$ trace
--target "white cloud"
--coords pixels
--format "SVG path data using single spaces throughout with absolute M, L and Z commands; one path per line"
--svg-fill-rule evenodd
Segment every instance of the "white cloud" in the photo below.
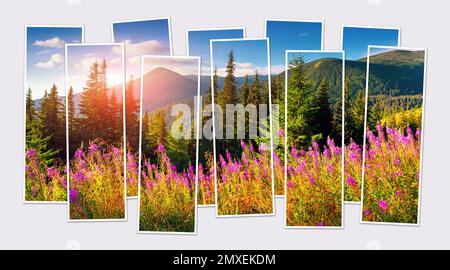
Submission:
M 126 57 L 130 60 L 136 56 L 147 55 L 152 55 L 168 54 L 168 50 L 163 44 L 163 43 L 157 40 L 149 40 L 138 43 L 134 43 L 130 40 L 124 40 L 125 47 L 125 51 Z M 118 54 L 122 54 L 121 47 L 113 47 L 113 52 Z
M 57 67 L 61 65 L 64 61 L 64 56 L 61 54 L 55 53 L 57 54 L 52 54 L 49 60 L 45 62 L 39 62 L 34 66 L 41 68 L 49 69 Z
M 256 67 L 252 65 L 254 64 L 248 63 L 234 63 L 236 64 L 236 68 L 234 74 L 237 77 L 242 77 L 246 75 L 254 75 L 256 71 L 261 75 L 267 75 L 268 73 L 268 68 L 266 67 Z M 223 77 L 226 76 L 226 67 L 224 67 L 217 70 L 219 76 Z
M 59 48 L 63 48 L 65 42 L 58 37 L 53 37 L 53 38 L 45 40 L 36 40 L 33 44 L 33 45 L 42 47 Z
M 271 74 L 278 74 L 284 71 L 285 71 L 285 66 L 283 65 L 272 65 L 271 68 Z

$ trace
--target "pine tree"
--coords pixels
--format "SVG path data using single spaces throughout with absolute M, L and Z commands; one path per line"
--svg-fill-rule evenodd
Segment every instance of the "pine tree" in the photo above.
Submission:
M 329 101 L 329 93 L 330 89 L 326 82 L 323 80 L 320 84 L 316 97 L 316 101 L 315 101 L 317 108 L 316 114 L 313 121 L 317 124 L 318 128 L 317 133 L 321 136 L 317 139 L 319 143 L 324 143 L 329 135 L 331 137 L 332 125 L 332 119 L 333 119 Z
M 65 129 L 62 129 L 63 125 L 60 108 L 60 102 L 58 99 L 58 93 L 57 88 L 55 84 L 53 84 L 50 93 L 45 92 L 45 94 L 41 104 L 40 118 L 42 122 L 42 130 L 43 136 L 49 138 L 48 143 L 48 147 L 54 149 L 62 154 L 60 157 L 64 157 L 65 135 Z
M 31 88 L 29 88 L 26 95 L 26 122 L 32 122 L 34 119 L 36 112 L 34 105 L 34 103 L 32 97 L 32 92 Z
M 81 128 L 85 131 L 86 139 L 95 138 L 99 135 L 97 124 L 100 120 L 97 109 L 99 104 L 95 103 L 99 100 L 98 97 L 98 93 L 100 86 L 100 81 L 99 79 L 100 75 L 99 66 L 97 62 L 91 65 L 90 70 L 88 75 L 88 79 L 81 95 L 80 106 L 80 112 L 83 117 L 82 122 L 83 127 Z
M 261 84 L 259 79 L 259 75 L 257 71 L 255 71 L 255 75 L 253 81 L 252 81 L 248 96 L 247 97 L 247 103 L 249 104 L 253 104 L 257 106 L 260 104 L 261 95 L 260 90 L 261 92 Z
M 126 134 L 127 140 L 129 144 L 134 150 L 138 149 L 138 124 L 139 118 L 138 120 L 139 106 L 138 101 L 134 97 L 135 91 L 133 82 L 133 78 L 131 75 L 129 80 L 126 86 L 125 97 L 125 112 L 126 130 Z
M 352 101 L 350 95 L 350 85 L 351 77 L 347 77 L 345 81 L 344 98 L 344 136 L 345 144 L 349 144 L 351 140 L 355 140 L 359 139 L 355 136 L 355 126 L 356 126 L 354 117 L 353 108 L 354 103 Z
M 247 99 L 249 95 L 250 89 L 248 78 L 248 75 L 246 75 L 244 79 L 243 85 L 240 88 L 240 103 L 241 103 L 245 106 L 248 104 Z
M 109 123 L 108 130 L 108 136 L 109 140 L 113 142 L 118 142 L 116 141 L 120 140 L 121 134 L 122 119 L 121 114 L 121 109 L 116 96 L 115 91 L 112 91 L 110 98 L 109 97 L 107 116 L 108 114 L 109 120 L 108 118 Z
M 68 118 L 69 134 L 74 130 L 76 129 L 75 124 L 75 120 L 74 122 L 76 110 L 75 105 L 73 90 L 73 89 L 72 85 L 69 89 L 67 97 L 68 109 L 67 107 Z
M 228 56 L 228 62 L 226 68 L 226 77 L 225 77 L 222 90 L 219 96 L 218 103 L 222 108 L 224 111 L 226 107 L 226 104 L 236 104 L 238 100 L 237 97 L 237 88 L 234 73 L 235 67 L 233 51 L 231 50 Z
M 363 141 L 364 132 L 364 128 L 365 106 L 365 100 L 364 96 L 363 91 L 358 91 L 356 95 L 355 99 L 353 103 L 353 115 L 355 127 L 354 126 L 353 137 L 354 141 L 361 145 L 362 145 Z
M 160 109 L 148 116 L 148 133 L 144 134 L 147 145 L 145 147 L 150 151 L 146 155 L 151 158 L 156 156 L 155 152 L 159 144 L 165 145 L 168 137 L 166 126 L 165 112 Z
M 111 129 L 116 127 L 115 123 L 117 122 L 117 119 L 112 120 L 113 115 L 108 115 L 109 111 L 108 101 L 112 101 L 109 99 L 107 83 L 107 64 L 105 59 L 103 59 L 100 65 L 98 97 L 96 101 L 97 111 L 99 118 L 99 122 L 97 123 L 97 127 L 99 131 L 99 137 L 105 136 L 103 134 L 108 134 L 112 135 Z M 113 121 L 111 126 L 107 121 L 104 121 L 109 118 Z M 117 104 L 117 100 L 115 100 L 116 104 Z M 114 93 L 114 88 L 113 91 Z
M 142 153 L 149 153 L 150 151 L 150 149 L 148 149 L 148 144 L 149 146 L 147 139 L 148 139 L 147 135 L 149 131 L 149 117 L 148 112 L 145 112 L 142 117 L 142 126 L 141 137 L 142 143 L 141 141 L 142 149 Z
M 290 61 L 288 73 L 288 92 L 287 97 L 288 106 L 287 111 L 288 119 L 286 119 L 288 126 L 288 144 L 292 144 L 298 146 L 306 146 L 310 145 L 314 133 L 311 131 L 316 130 L 316 123 L 313 122 L 314 111 L 318 109 L 314 107 L 313 100 L 314 96 L 311 90 L 311 84 L 305 79 L 304 65 L 304 61 L 302 57 L 296 57 Z

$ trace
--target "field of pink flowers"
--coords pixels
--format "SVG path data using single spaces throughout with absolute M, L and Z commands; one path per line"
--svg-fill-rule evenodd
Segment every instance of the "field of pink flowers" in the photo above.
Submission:
M 86 152 L 82 147 L 76 151 L 70 163 L 69 197 L 70 215 L 70 219 L 121 219 L 125 218 L 125 192 L 123 170 L 123 149 L 120 147 L 109 146 L 104 143 L 99 143 L 91 142 Z
M 377 130 L 374 132 L 367 130 L 367 137 L 364 172 L 363 221 L 382 222 L 409 223 L 417 223 L 418 213 L 419 187 L 421 142 L 421 131 L 419 128 L 415 133 L 409 128 L 405 132 L 391 128 L 377 125 Z
M 210 164 L 207 164 L 209 169 L 205 169 L 202 164 L 198 164 L 198 188 L 197 192 L 198 200 L 198 205 L 215 205 L 215 197 L 214 174 L 214 167 L 211 160 Z
M 327 144 L 322 151 L 316 142 L 307 151 L 303 150 L 299 150 L 293 146 L 289 149 L 287 160 L 286 207 L 286 226 L 342 226 L 342 151 L 341 147 L 336 146 L 333 140 L 328 139 Z
M 145 160 L 141 172 L 140 210 L 139 231 L 146 231 L 188 232 L 195 232 L 195 195 L 196 191 L 195 182 L 195 172 L 194 167 L 190 165 L 188 169 L 182 172 L 178 172 L 176 167 L 171 162 L 166 153 L 164 146 L 161 145 L 157 147 L 158 159 L 156 163 L 152 164 L 149 160 Z
M 25 177 L 25 201 L 67 201 L 67 191 L 66 168 L 65 164 L 57 164 L 53 166 L 48 166 L 43 163 L 37 153 L 34 149 L 27 149 L 26 154 Z
M 255 150 L 252 144 L 247 144 L 241 140 L 241 146 L 243 151 L 240 159 L 233 159 L 227 151 L 225 158 L 220 154 L 217 166 L 217 199 L 218 215 L 224 215 L 264 214 L 271 214 L 273 211 L 273 197 L 270 152 L 264 145 L 261 145 L 258 150 Z
M 362 167 L 362 148 L 352 141 L 350 144 L 345 146 L 344 149 L 344 195 L 345 201 L 359 202 L 361 199 L 361 189 Z

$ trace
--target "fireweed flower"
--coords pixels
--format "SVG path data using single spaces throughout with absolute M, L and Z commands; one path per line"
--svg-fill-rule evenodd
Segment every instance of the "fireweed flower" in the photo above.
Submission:
M 331 156 L 330 150 L 327 148 L 326 148 L 323 153 L 324 156 L 328 158 L 332 157 Z
M 280 128 L 278 130 L 278 136 L 280 137 L 284 136 L 284 130 Z
M 58 174 L 58 170 L 54 168 L 50 168 L 52 167 L 48 168 L 47 169 L 47 176 L 51 178 L 53 178 L 57 176 Z
M 366 208 L 363 212 L 365 216 L 367 216 L 371 215 L 371 211 L 367 209 Z
M 353 177 L 349 176 L 347 179 L 347 181 L 348 185 L 353 186 L 357 186 L 357 183 Z
M 35 158 L 37 154 L 35 150 L 29 149 L 26 153 L 27 158 Z
M 287 183 L 287 188 L 290 189 L 294 187 L 294 185 L 292 181 L 288 180 Z
M 74 177 L 75 181 L 78 182 L 83 181 L 85 178 L 85 176 L 83 172 L 81 171 L 80 171 L 76 173 L 75 172 Z
M 84 153 L 82 149 L 80 148 L 81 149 L 77 149 L 75 152 L 74 157 L 77 159 L 81 159 L 84 155 Z
M 98 145 L 94 143 L 93 143 L 89 145 L 89 152 L 97 152 L 99 149 Z
M 120 155 L 122 151 L 120 148 L 116 147 L 112 147 L 111 150 L 111 152 L 115 155 Z
M 297 157 L 295 158 L 299 157 L 299 155 L 298 150 L 294 147 L 292 147 L 291 150 L 291 156 L 293 157 Z
M 227 163 L 222 156 L 223 155 L 219 155 L 219 160 L 222 168 L 223 166 L 223 168 L 226 167 Z
M 399 158 L 395 158 L 393 162 L 395 166 L 396 164 L 396 166 L 400 165 L 400 159 Z
M 330 163 L 327 167 L 327 172 L 329 173 L 334 171 L 334 166 L 331 164 Z
M 318 152 L 320 152 L 320 148 L 317 142 L 313 142 L 313 149 Z
M 37 196 L 38 192 L 38 188 L 35 186 L 33 186 L 31 192 L 32 192 L 32 196 L 35 197 Z
M 250 176 L 250 174 L 249 170 L 246 170 L 244 173 L 244 180 L 249 180 Z
M 349 156 L 350 160 L 355 161 L 356 161 L 358 157 L 357 156 L 353 151 L 350 151 Z
M 403 174 L 401 170 L 396 172 L 395 173 L 396 178 L 397 177 L 401 177 Z
M 259 149 L 258 147 L 259 152 L 262 152 L 267 151 L 267 147 L 265 143 L 261 143 L 263 144 L 259 145 Z
M 240 144 L 242 149 L 245 149 L 246 147 L 246 145 L 244 141 L 242 140 L 240 140 Z
M 379 200 L 378 205 L 380 209 L 383 212 L 381 213 L 385 213 L 387 209 L 388 204 L 387 203 L 387 202 L 383 200 Z
M 312 185 L 316 184 L 315 183 L 315 178 L 313 177 L 309 177 L 309 183 Z
M 232 156 L 230 152 L 228 151 L 226 151 L 226 157 L 229 163 L 230 162 L 232 161 Z
M 163 144 L 159 144 L 157 147 L 156 151 L 159 153 L 164 153 L 165 152 L 165 148 Z
M 70 188 L 69 193 L 69 197 L 71 202 L 73 202 L 77 201 L 79 194 L 77 190 L 75 189 Z

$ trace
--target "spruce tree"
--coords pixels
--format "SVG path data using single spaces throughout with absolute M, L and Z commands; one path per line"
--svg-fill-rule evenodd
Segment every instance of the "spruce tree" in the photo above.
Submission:
M 351 140 L 355 140 L 355 142 L 359 144 L 358 139 L 355 135 L 355 126 L 356 126 L 354 117 L 353 106 L 354 104 L 351 99 L 350 94 L 350 85 L 351 77 L 347 77 L 345 81 L 344 98 L 344 140 L 345 144 L 349 144 Z
M 138 148 L 138 124 L 139 118 L 138 120 L 139 106 L 138 101 L 134 98 L 135 92 L 133 80 L 133 76 L 129 76 L 131 77 L 126 85 L 125 98 L 125 113 L 126 129 L 126 133 L 127 141 L 132 148 L 132 149 L 137 150 Z
M 317 134 L 321 134 L 320 135 L 319 143 L 323 143 L 326 142 L 327 137 L 331 135 L 332 127 L 332 111 L 331 113 L 329 98 L 330 100 L 329 93 L 330 89 L 327 83 L 323 80 L 320 84 L 316 97 L 316 105 L 318 108 L 315 116 L 313 120 L 317 124 L 318 128 Z
M 364 96 L 363 91 L 358 91 L 356 95 L 355 99 L 353 103 L 353 115 L 355 127 L 354 126 L 353 137 L 354 141 L 356 142 L 360 145 L 362 145 L 362 141 L 364 134 L 364 128 L 365 106 L 365 100 Z
M 32 122 L 35 116 L 36 112 L 34 105 L 34 103 L 32 97 L 32 91 L 30 87 L 27 91 L 26 98 L 26 122 Z
M 231 50 L 229 53 L 228 58 L 228 62 L 226 68 L 226 76 L 224 80 L 223 87 L 218 100 L 220 105 L 224 111 L 226 107 L 226 104 L 236 104 L 238 100 L 237 97 L 237 88 L 234 73 L 235 67 L 233 51 Z
M 240 103 L 241 103 L 245 106 L 248 104 L 247 99 L 249 95 L 250 91 L 250 88 L 248 79 L 248 75 L 245 75 L 244 81 L 243 84 L 240 88 Z
M 73 87 L 71 86 L 69 89 L 67 97 L 68 109 L 67 107 L 68 119 L 69 133 L 75 129 L 75 117 L 76 109 L 75 104 L 73 91 Z
M 100 86 L 100 82 L 99 78 L 100 74 L 98 62 L 96 62 L 91 65 L 88 76 L 88 79 L 81 95 L 80 106 L 80 112 L 83 117 L 81 118 L 83 127 L 82 128 L 85 132 L 86 139 L 96 138 L 99 134 L 97 125 L 100 119 L 98 113 L 97 109 L 99 104 L 95 103 L 98 101 L 98 93 Z
M 255 71 L 255 73 L 253 81 L 252 81 L 248 96 L 247 97 L 247 103 L 249 104 L 253 104 L 257 106 L 260 104 L 261 95 L 260 90 L 261 92 L 261 84 L 259 79 L 259 75 L 257 71 Z
M 288 138 L 287 142 L 289 145 L 304 146 L 309 146 L 312 140 L 313 130 L 315 130 L 315 123 L 313 123 L 313 119 L 314 111 L 318 109 L 315 108 L 313 102 L 314 96 L 310 83 L 305 77 L 304 67 L 305 63 L 303 57 L 296 57 L 289 61 L 287 99 L 288 105 L 287 110 Z

